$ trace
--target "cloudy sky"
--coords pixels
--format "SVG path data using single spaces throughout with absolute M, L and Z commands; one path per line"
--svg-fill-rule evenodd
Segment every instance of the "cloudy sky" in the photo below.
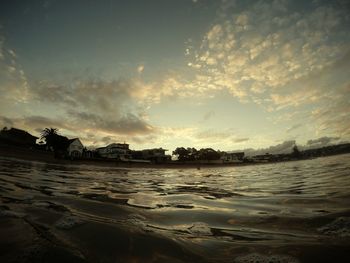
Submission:
M 266 148 L 272 145 L 289 145 L 296 140 L 299 145 L 318 145 L 350 140 L 350 2 L 345 0 L 333 1 L 298 1 L 292 0 L 256 1 L 205 0 L 113 1 L 24 1 L 6 0 L 0 2 L 0 126 L 24 128 L 37 136 L 44 127 L 56 127 L 67 137 L 80 137 L 85 145 L 99 146 L 114 142 L 129 142 L 132 149 L 162 147 L 172 150 L 177 146 L 208 147 L 224 150 L 255 148 Z

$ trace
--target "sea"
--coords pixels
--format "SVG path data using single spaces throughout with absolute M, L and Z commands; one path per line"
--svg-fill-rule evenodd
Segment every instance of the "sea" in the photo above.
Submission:
M 350 262 L 350 153 L 307 160 L 244 166 L 193 168 L 128 168 L 67 164 L 62 165 L 0 157 L 0 262 L 261 262 Z

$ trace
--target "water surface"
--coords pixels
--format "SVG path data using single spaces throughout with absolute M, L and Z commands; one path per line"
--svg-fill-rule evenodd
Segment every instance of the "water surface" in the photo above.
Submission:
M 350 237 L 350 154 L 310 160 L 270 164 L 234 167 L 191 169 L 165 169 L 117 168 L 82 165 L 60 165 L 25 161 L 0 157 L 0 258 L 1 262 L 43 262 L 47 261 L 84 262 L 328 262 L 340 259 L 349 259 Z

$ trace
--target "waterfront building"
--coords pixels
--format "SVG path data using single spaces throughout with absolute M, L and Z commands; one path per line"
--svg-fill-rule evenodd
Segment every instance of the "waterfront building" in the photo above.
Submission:
M 128 160 L 131 159 L 131 154 L 129 148 L 129 144 L 123 143 L 112 143 L 107 146 L 98 148 L 97 147 L 96 151 L 100 157 L 112 159 L 124 160 Z
M 82 157 L 83 153 L 84 146 L 83 145 L 79 138 L 73 138 L 75 139 L 70 139 L 68 140 L 67 153 L 69 157 Z
M 221 159 L 223 163 L 238 163 L 243 162 L 244 154 L 244 152 L 234 152 L 230 153 L 224 152 L 220 158 Z
M 166 155 L 165 152 L 169 150 L 167 150 L 162 148 L 154 148 L 152 149 L 146 149 L 142 150 L 142 159 L 152 161 L 150 162 L 157 163 L 163 163 L 167 162 L 171 160 L 171 156 L 170 155 Z

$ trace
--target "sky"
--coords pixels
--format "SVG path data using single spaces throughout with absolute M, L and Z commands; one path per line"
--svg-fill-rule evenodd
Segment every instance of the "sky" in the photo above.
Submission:
M 115 142 L 128 142 L 131 149 L 163 147 L 171 151 L 180 146 L 200 148 L 208 147 L 228 151 L 246 149 L 267 149 L 278 152 L 291 147 L 296 143 L 304 147 L 321 146 L 350 140 L 350 0 L 326 1 L 275 0 L 271 1 L 202 0 L 116 1 L 63 0 L 27 1 L 5 0 L 0 2 L 0 125 L 25 129 L 38 137 L 45 127 L 58 128 L 60 133 L 70 138 L 79 137 L 85 146 L 96 147 Z

